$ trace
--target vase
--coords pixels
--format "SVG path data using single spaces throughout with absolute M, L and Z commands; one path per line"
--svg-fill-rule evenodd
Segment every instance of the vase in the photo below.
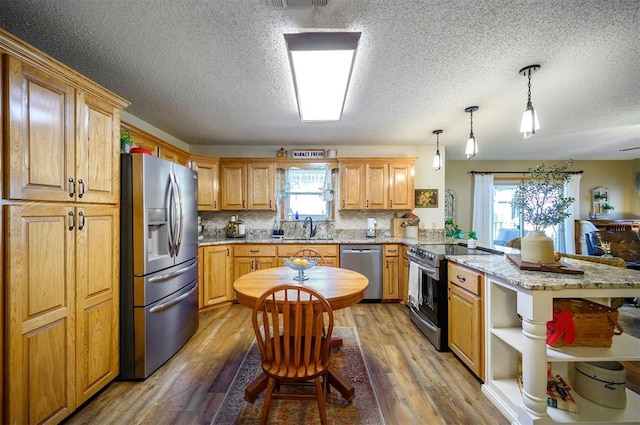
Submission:
M 553 240 L 544 233 L 544 231 L 529 231 L 528 234 L 521 239 L 521 261 L 538 264 L 549 264 L 554 262 L 554 247 Z
M 467 247 L 470 249 L 475 249 L 477 247 L 475 239 L 468 239 L 467 242 Z

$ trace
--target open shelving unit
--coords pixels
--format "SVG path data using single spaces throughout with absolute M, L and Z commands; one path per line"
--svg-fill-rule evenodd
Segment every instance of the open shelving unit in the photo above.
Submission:
M 627 403 L 625 409 L 606 408 L 583 398 L 572 389 L 572 395 L 576 402 L 578 411 L 574 413 L 546 406 L 546 388 L 547 362 L 551 363 L 553 374 L 559 374 L 572 386 L 572 363 L 586 361 L 640 361 L 640 339 L 625 334 L 614 336 L 612 347 L 573 347 L 569 346 L 553 348 L 547 346 L 544 337 L 546 333 L 546 321 L 551 319 L 553 298 L 584 298 L 586 291 L 590 297 L 625 297 L 638 296 L 640 291 L 632 288 L 547 291 L 530 291 L 492 276 L 486 276 L 487 293 L 485 307 L 487 329 L 486 338 L 486 359 L 484 393 L 514 424 L 533 425 L 561 423 L 608 424 L 640 424 L 640 395 L 626 389 Z M 522 358 L 522 370 L 525 395 L 521 391 L 517 383 L 519 358 Z

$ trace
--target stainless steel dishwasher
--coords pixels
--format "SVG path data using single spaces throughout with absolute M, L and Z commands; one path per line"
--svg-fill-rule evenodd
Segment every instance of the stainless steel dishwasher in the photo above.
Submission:
M 381 245 L 340 245 L 340 267 L 358 272 L 366 276 L 369 280 L 369 285 L 365 293 L 364 301 L 381 301 L 382 295 L 382 250 Z

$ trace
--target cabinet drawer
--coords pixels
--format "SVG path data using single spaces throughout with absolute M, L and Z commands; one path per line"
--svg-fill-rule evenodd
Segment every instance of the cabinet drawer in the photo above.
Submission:
M 482 281 L 482 273 L 467 268 L 454 263 L 449 263 L 448 268 L 448 281 L 477 295 L 479 295 Z
M 238 245 L 234 246 L 234 256 L 239 257 L 276 257 L 276 245 L 261 245 Z
M 387 257 L 395 257 L 399 256 L 400 252 L 400 248 L 399 245 L 393 244 L 389 245 L 384 245 L 384 256 Z
M 287 258 L 291 257 L 294 253 L 302 249 L 309 248 L 313 249 L 320 253 L 324 257 L 338 257 L 338 245 L 332 244 L 325 245 L 311 244 L 300 245 L 294 244 L 284 244 L 277 246 L 278 257 L 282 257 Z

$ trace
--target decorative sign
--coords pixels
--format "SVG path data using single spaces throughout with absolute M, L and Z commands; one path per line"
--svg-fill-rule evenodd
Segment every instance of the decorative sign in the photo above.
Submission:
M 297 159 L 313 159 L 324 158 L 325 156 L 325 151 L 323 150 L 314 150 L 311 149 L 307 150 L 292 150 L 292 158 Z

